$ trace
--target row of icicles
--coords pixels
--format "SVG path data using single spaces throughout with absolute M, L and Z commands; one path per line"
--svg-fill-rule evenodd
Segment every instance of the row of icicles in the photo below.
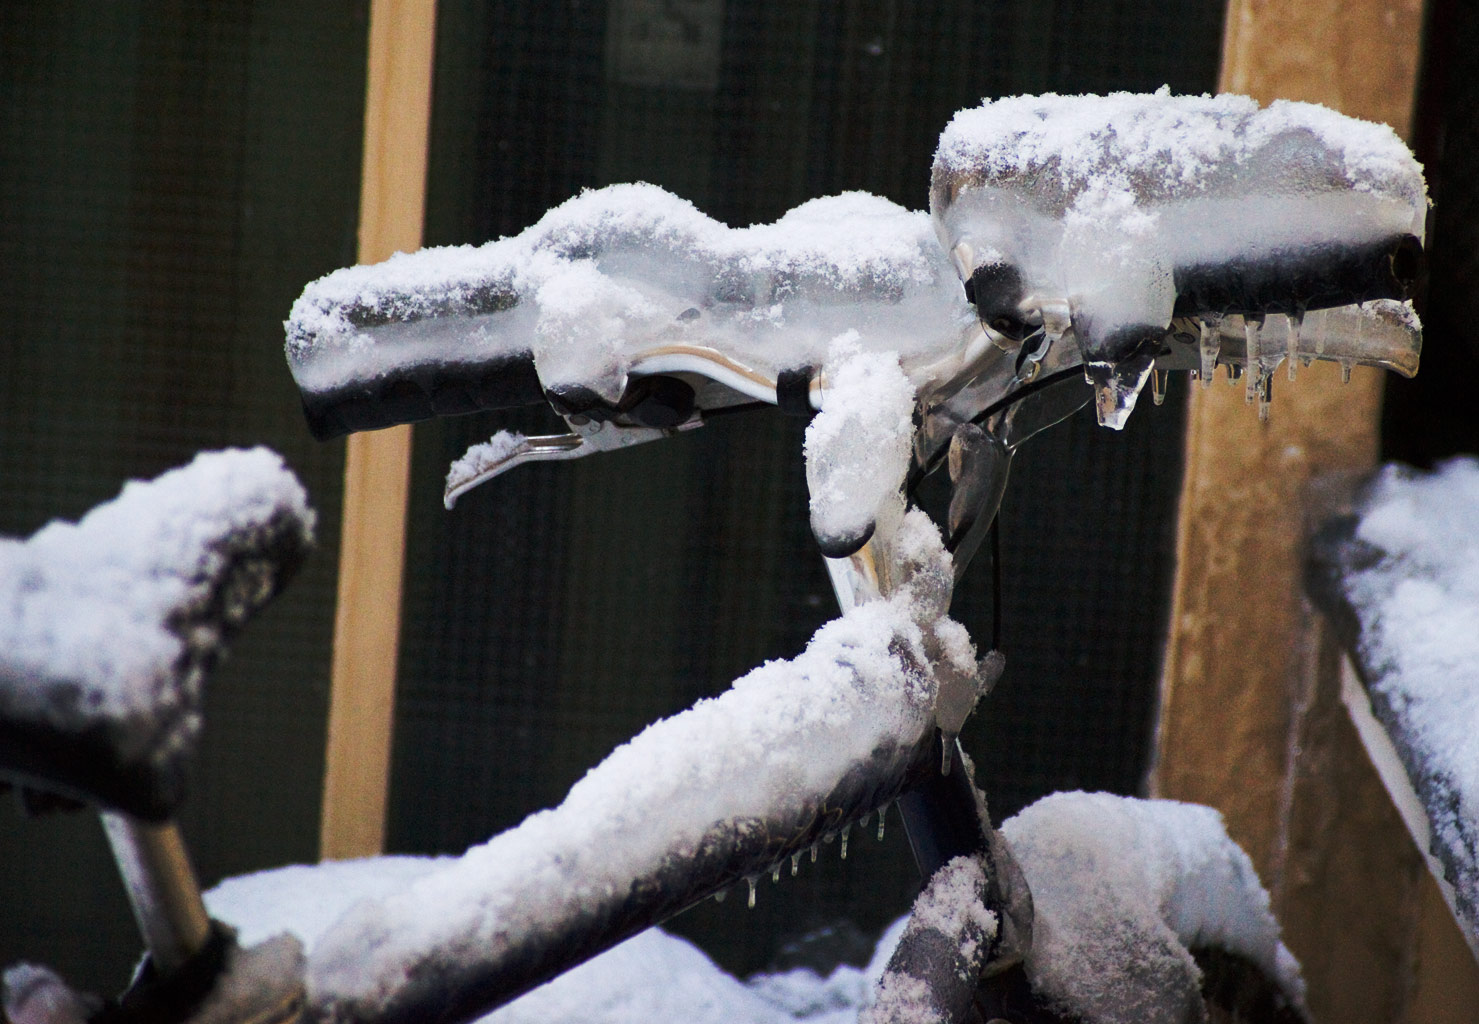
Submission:
M 1219 364 L 1226 366 L 1228 385 L 1235 385 L 1241 379 L 1245 380 L 1245 402 L 1250 405 L 1257 401 L 1259 419 L 1266 422 L 1269 418 L 1272 395 L 1273 369 L 1259 365 L 1263 352 L 1262 321 L 1249 317 L 1244 323 L 1246 366 L 1257 367 L 1256 372 L 1245 372 L 1244 368 L 1230 362 Z M 1199 379 L 1203 388 L 1210 387 L 1219 363 L 1221 337 L 1218 321 L 1208 318 L 1200 321 L 1200 369 L 1191 371 L 1193 379 Z M 1295 381 L 1297 365 L 1308 366 L 1323 353 L 1323 329 L 1316 339 L 1315 354 L 1301 356 L 1298 352 L 1303 316 L 1289 316 L 1283 361 L 1287 366 L 1288 380 Z M 1152 397 L 1155 405 L 1164 404 L 1170 371 L 1156 369 L 1152 374 Z M 1355 362 L 1343 358 L 1340 362 L 1342 383 L 1349 384 Z
M 848 855 L 850 833 L 854 824 L 845 824 L 839 833 L 828 833 L 809 847 L 810 863 L 817 863 L 821 843 L 831 843 L 840 838 L 840 856 L 844 861 Z M 755 908 L 758 876 L 751 875 L 745 878 L 748 889 L 747 907 L 751 909 Z M 878 812 L 876 839 L 881 842 L 885 837 L 886 814 L 890 804 L 886 804 Z M 801 850 L 790 855 L 790 875 L 795 878 L 799 871 Z M 783 863 L 778 861 L 772 866 L 770 874 L 773 883 L 779 883 Z M 857 822 L 860 829 L 866 829 L 872 816 L 870 811 Z M 712 896 L 716 902 L 723 903 L 728 891 L 722 889 Z

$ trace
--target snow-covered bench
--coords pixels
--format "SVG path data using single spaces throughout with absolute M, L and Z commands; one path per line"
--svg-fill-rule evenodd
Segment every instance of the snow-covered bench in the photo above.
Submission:
M 1353 512 L 1328 522 L 1313 541 L 1308 588 L 1317 605 L 1329 617 L 1348 656 L 1343 670 L 1342 697 L 1377 770 L 1434 875 L 1472 950 L 1479 959 L 1479 461 L 1449 461 L 1430 474 L 1390 465 L 1362 487 L 1355 499 Z

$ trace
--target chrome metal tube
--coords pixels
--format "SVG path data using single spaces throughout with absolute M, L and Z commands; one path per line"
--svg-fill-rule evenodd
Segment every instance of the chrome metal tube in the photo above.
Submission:
M 137 922 L 155 967 L 164 974 L 179 967 L 206 945 L 212 928 L 179 829 L 173 821 L 160 825 L 149 824 L 117 812 L 101 812 L 100 817 Z

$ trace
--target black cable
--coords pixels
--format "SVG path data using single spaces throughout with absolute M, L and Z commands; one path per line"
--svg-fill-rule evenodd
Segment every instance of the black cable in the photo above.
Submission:
M 1082 366 L 1075 366 L 1040 377 L 1022 386 L 1010 394 L 999 399 L 971 418 L 970 422 L 979 425 L 1001 410 L 1014 403 L 1076 375 L 1082 376 Z M 906 495 L 912 500 L 920 481 L 937 469 L 949 447 L 947 443 L 933 454 L 925 465 L 912 467 L 906 485 Z

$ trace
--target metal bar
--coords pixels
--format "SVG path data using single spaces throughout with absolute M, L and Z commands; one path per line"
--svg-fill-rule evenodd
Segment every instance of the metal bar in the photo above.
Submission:
M 147 824 L 118 812 L 105 811 L 99 815 L 137 922 L 155 968 L 164 976 L 181 966 L 204 947 L 211 933 L 211 925 L 179 829 L 172 821 L 162 825 Z

